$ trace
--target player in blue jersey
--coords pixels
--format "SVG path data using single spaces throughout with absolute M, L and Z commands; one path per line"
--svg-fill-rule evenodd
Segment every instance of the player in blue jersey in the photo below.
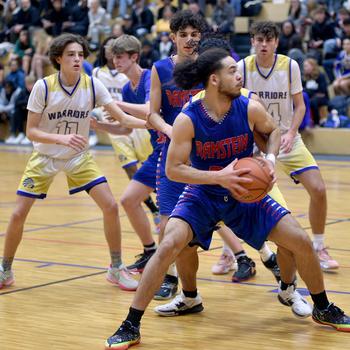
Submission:
M 205 249 L 209 248 L 213 230 L 220 219 L 239 236 L 254 248 L 259 249 L 267 238 L 278 245 L 278 259 L 283 283 L 292 283 L 295 277 L 296 268 L 309 289 L 314 304 L 313 318 L 316 322 L 334 327 L 338 330 L 350 332 L 350 319 L 343 311 L 328 300 L 317 255 L 308 236 L 289 212 L 268 196 L 259 202 L 250 204 L 242 203 L 236 200 L 247 191 L 241 185 L 250 181 L 245 175 L 251 170 L 247 169 L 234 170 L 234 166 L 239 158 L 251 155 L 253 151 L 253 130 L 268 135 L 267 150 L 271 160 L 261 160 L 269 167 L 271 176 L 275 179 L 273 157 L 277 155 L 280 144 L 280 135 L 279 130 L 261 105 L 240 95 L 242 84 L 242 78 L 238 71 L 236 62 L 225 50 L 211 49 L 200 55 L 197 61 L 186 63 L 178 67 L 178 73 L 193 84 L 201 82 L 205 85 L 206 97 L 191 104 L 176 119 L 172 132 L 172 138 L 168 153 L 166 172 L 171 179 L 188 184 L 166 226 L 164 239 L 144 270 L 139 286 L 126 319 L 115 333 L 105 343 L 106 349 L 126 348 L 140 341 L 140 322 L 145 309 L 152 299 L 154 292 L 161 283 L 168 267 L 175 259 L 187 262 L 187 282 L 196 285 L 196 269 L 199 262 L 190 260 L 192 250 L 198 245 Z M 179 295 L 179 306 L 178 313 L 199 312 L 204 307 L 196 302 L 196 298 L 189 298 Z M 187 165 L 190 158 L 191 166 Z
M 152 68 L 151 81 L 150 106 L 150 123 L 158 130 L 167 136 L 166 141 L 163 146 L 157 176 L 157 199 L 161 217 L 161 223 L 160 242 L 162 238 L 164 227 L 184 188 L 184 184 L 171 181 L 166 177 L 165 170 L 165 165 L 168 147 L 170 142 L 172 125 L 176 117 L 190 97 L 195 95 L 203 87 L 199 86 L 188 90 L 184 90 L 176 86 L 172 76 L 175 65 L 189 58 L 196 58 L 196 49 L 202 33 L 205 27 L 205 22 L 203 18 L 188 11 L 179 11 L 172 18 L 170 23 L 171 37 L 176 47 L 176 54 L 162 60 L 155 62 Z M 169 299 L 176 293 L 178 282 L 176 270 L 173 264 L 169 269 L 160 290 L 155 294 L 155 299 Z
M 148 158 L 137 171 L 134 175 L 121 197 L 121 203 L 128 216 L 129 220 L 140 239 L 144 247 L 144 251 L 133 265 L 128 266 L 128 270 L 142 272 L 147 262 L 155 251 L 156 246 L 151 233 L 151 227 L 146 213 L 142 207 L 142 202 L 156 189 L 156 176 L 157 164 L 164 137 L 159 137 L 158 133 L 154 130 L 149 130 L 153 151 Z M 149 103 L 150 81 L 151 71 L 146 69 L 142 69 L 138 63 L 141 50 L 141 43 L 136 37 L 128 35 L 122 35 L 111 43 L 110 48 L 117 71 L 124 74 L 128 77 L 129 81 L 122 89 L 122 101 L 117 103 L 121 109 L 130 114 L 138 117 L 144 119 L 149 112 Z M 120 133 L 121 129 L 112 124 L 108 123 L 95 122 L 95 127 L 111 133 L 115 132 Z

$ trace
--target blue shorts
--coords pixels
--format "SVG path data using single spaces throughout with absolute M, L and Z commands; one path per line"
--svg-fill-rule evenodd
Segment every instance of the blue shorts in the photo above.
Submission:
M 133 180 L 137 181 L 153 189 L 156 189 L 156 177 L 157 165 L 161 149 L 159 148 L 154 150 L 152 153 L 133 176 Z
M 162 150 L 159 156 L 157 167 L 157 185 L 156 189 L 157 195 L 157 205 L 159 209 L 160 215 L 167 216 L 171 214 L 175 207 L 178 201 L 180 196 L 184 190 L 185 184 L 172 181 L 168 179 L 165 173 L 166 156 L 169 144 L 163 144 Z
M 194 237 L 192 245 L 200 245 L 203 249 L 208 250 L 212 239 L 212 235 L 219 222 L 222 221 L 239 237 L 255 249 L 260 249 L 273 228 L 283 216 L 290 213 L 288 210 L 281 206 L 269 196 L 256 203 L 240 203 L 231 196 L 214 195 L 205 191 L 199 186 L 187 185 L 170 217 L 178 218 L 188 223 L 193 231 Z

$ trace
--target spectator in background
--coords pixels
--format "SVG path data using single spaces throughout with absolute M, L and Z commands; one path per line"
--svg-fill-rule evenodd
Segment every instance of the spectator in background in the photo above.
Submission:
M 89 25 L 89 21 L 88 12 L 89 14 L 88 1 L 86 0 L 81 0 L 76 6 L 71 9 L 69 17 L 69 20 L 63 23 L 62 30 L 69 33 L 78 34 L 82 36 L 86 36 L 88 32 Z
M 41 21 L 44 28 L 49 35 L 56 36 L 60 35 L 62 32 L 63 23 L 69 21 L 69 12 L 67 8 L 63 5 L 62 0 L 52 0 L 52 8 L 47 11 L 44 15 Z
M 343 39 L 343 49 L 338 56 L 335 62 L 335 72 L 336 78 L 333 83 L 334 91 L 336 95 L 341 95 L 350 96 L 350 38 Z
M 6 81 L 11 81 L 14 85 L 15 88 L 19 87 L 20 89 L 24 89 L 25 87 L 25 74 L 21 68 L 20 69 L 19 63 L 17 58 L 14 58 L 9 61 L 9 65 L 10 71 L 8 75 L 6 77 Z
M 230 4 L 227 3 L 227 0 L 217 0 L 217 4 L 214 8 L 212 15 L 212 24 L 213 30 L 221 33 L 226 34 L 232 35 L 234 32 L 234 18 L 235 16 L 233 8 Z
M 172 12 L 175 13 L 178 9 L 178 8 L 172 5 L 172 0 L 162 0 L 163 6 L 158 9 L 157 21 L 163 18 L 163 13 L 166 8 L 170 7 Z
M 161 60 L 162 59 L 169 57 L 170 55 L 173 51 L 174 47 L 173 43 L 170 39 L 169 33 L 165 32 L 164 32 L 160 34 L 160 35 L 158 43 L 156 44 L 156 48 L 159 54 Z
M 21 90 L 18 86 L 17 89 L 15 85 L 12 80 L 5 80 L 4 87 L 1 91 L 0 94 L 0 120 L 4 121 L 6 120 L 10 120 L 13 116 L 14 109 L 15 105 L 15 101 L 19 94 L 20 94 Z M 10 135 L 10 137 L 5 140 L 5 143 L 12 143 L 15 139 L 14 135 Z
M 34 48 L 31 41 L 30 35 L 28 30 L 22 30 L 19 35 L 19 37 L 16 42 L 15 45 L 12 55 L 11 54 L 10 59 L 14 58 L 18 58 L 21 62 L 22 64 L 22 68 L 25 74 L 28 75 L 30 71 L 31 63 L 32 58 L 34 53 Z
M 0 91 L 1 91 L 3 86 L 5 74 L 4 71 L 4 67 L 0 62 Z
M 306 4 L 302 2 L 299 0 L 291 0 L 289 9 L 288 14 L 288 20 L 291 20 L 295 26 L 296 32 L 300 34 L 302 38 L 304 37 L 306 25 L 311 24 L 311 20 L 309 19 L 308 18 L 308 10 Z
M 132 26 L 135 32 L 135 36 L 141 37 L 145 35 L 150 33 L 153 25 L 154 25 L 154 17 L 152 11 L 145 6 L 144 1 L 145 0 L 135 0 L 135 2 L 131 17 L 132 17 Z
M 33 43 L 35 48 L 35 52 L 32 60 L 31 73 L 35 78 L 40 79 L 44 78 L 44 71 L 47 66 L 52 66 L 50 61 L 48 55 L 49 46 L 52 40 L 52 37 L 48 35 L 44 29 L 39 29 L 34 32 L 33 39 Z
M 112 31 L 111 36 L 115 37 L 116 38 L 120 37 L 121 35 L 125 34 L 123 30 L 123 28 L 121 24 L 117 23 L 115 23 L 112 28 Z
M 122 29 L 124 34 L 132 35 L 136 35 L 135 34 L 133 27 L 133 23 L 132 18 L 130 15 L 126 14 L 125 16 L 124 14 L 122 25 Z
M 20 9 L 17 5 L 17 1 L 15 0 L 9 0 L 5 3 L 1 18 L 0 31 L 1 31 L 0 35 L 0 39 L 1 41 L 5 41 L 8 33 L 8 30 L 10 27 L 14 17 L 16 14 Z
M 89 21 L 88 38 L 90 39 L 90 43 L 89 47 L 93 52 L 99 48 L 100 34 L 110 35 L 111 29 L 109 22 L 110 20 L 110 16 L 107 12 L 101 5 L 99 0 L 91 0 L 90 5 L 90 9 L 88 13 Z
M 21 30 L 25 29 L 29 29 L 33 27 L 39 26 L 41 25 L 40 20 L 40 16 L 39 12 L 36 8 L 32 6 L 30 0 L 21 0 L 20 4 L 20 8 L 18 12 L 13 16 L 12 20 L 9 25 L 10 29 L 10 36 L 11 42 L 15 42 Z
M 321 71 L 316 59 L 312 58 L 308 58 L 304 60 L 303 71 L 303 86 L 304 90 L 308 95 L 310 99 L 310 103 L 313 119 L 314 125 L 318 125 L 323 124 L 327 120 L 328 112 L 328 101 L 329 103 L 327 85 L 328 87 L 326 76 Z
M 127 8 L 131 5 L 133 1 L 131 0 L 118 0 L 120 1 L 112 0 L 107 0 L 106 9 L 109 14 L 113 17 L 113 11 L 115 7 L 116 2 L 119 2 L 119 7 L 118 16 L 120 17 L 124 17 L 127 13 Z
M 322 51 L 324 43 L 327 39 L 332 39 L 336 37 L 335 29 L 334 28 L 334 24 L 331 20 L 327 18 L 326 10 L 323 6 L 319 6 L 313 11 L 312 15 L 314 22 L 311 27 L 309 46 L 309 51 L 311 56 L 317 59 L 319 63 L 322 61 Z
M 171 8 L 170 6 L 165 6 L 163 9 L 163 16 L 162 18 L 157 20 L 156 22 L 155 29 L 156 34 L 158 35 L 163 32 L 171 33 L 170 32 L 170 21 L 174 13 Z
M 153 47 L 152 43 L 148 40 L 143 40 L 142 42 L 142 46 L 140 58 L 140 63 L 139 63 L 141 67 L 147 69 L 151 69 L 155 61 L 159 60 L 159 55 L 157 51 L 153 49 Z
M 23 144 L 27 145 L 31 143 L 29 139 L 26 136 L 24 130 L 24 124 L 27 118 L 27 105 L 29 96 L 32 89 L 36 80 L 33 76 L 27 76 L 25 79 L 25 89 L 22 89 L 18 95 L 15 100 L 14 112 L 10 120 L 10 136 L 6 143 Z

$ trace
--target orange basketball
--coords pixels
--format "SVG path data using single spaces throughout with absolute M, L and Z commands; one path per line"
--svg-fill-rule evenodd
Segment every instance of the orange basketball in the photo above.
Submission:
M 252 179 L 252 183 L 246 184 L 239 184 L 243 187 L 250 191 L 245 195 L 236 199 L 241 202 L 246 203 L 251 203 L 259 201 L 265 197 L 270 186 L 272 179 L 269 173 L 270 171 L 267 165 L 263 161 L 250 157 L 239 159 L 234 168 L 235 169 L 249 168 L 252 171 L 248 174 L 241 175 L 245 177 Z

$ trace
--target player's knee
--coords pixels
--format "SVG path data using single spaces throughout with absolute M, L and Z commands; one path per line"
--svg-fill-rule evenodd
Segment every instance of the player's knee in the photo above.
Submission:
M 120 202 L 124 209 L 126 210 L 134 208 L 136 205 L 136 199 L 129 195 L 122 195 L 121 199 L 120 197 Z
M 24 210 L 19 209 L 21 208 L 16 208 L 13 212 L 11 216 L 11 221 L 16 223 L 17 224 L 23 223 L 25 220 L 26 215 Z
M 180 250 L 178 245 L 172 237 L 166 236 L 162 241 L 159 246 L 157 250 L 161 261 L 173 261 L 179 254 L 181 250 Z
M 103 213 L 106 215 L 110 215 L 117 216 L 119 215 L 119 211 L 118 204 L 113 200 L 106 204 L 102 209 Z
M 312 188 L 311 194 L 315 200 L 316 199 L 318 201 L 324 201 L 326 198 L 326 189 L 325 185 L 323 181 L 319 181 L 313 185 Z

